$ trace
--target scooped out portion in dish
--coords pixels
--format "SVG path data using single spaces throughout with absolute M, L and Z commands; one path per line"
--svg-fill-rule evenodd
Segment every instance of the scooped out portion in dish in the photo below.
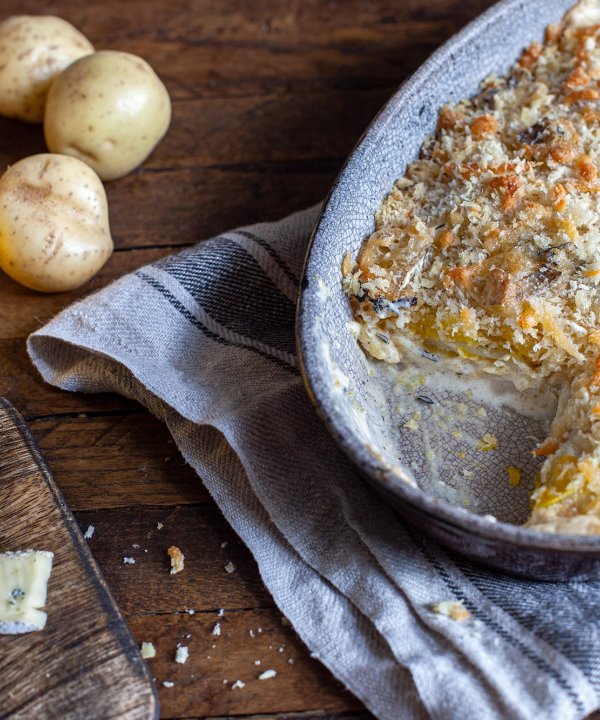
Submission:
M 419 159 L 410 165 L 378 210 L 375 231 L 365 242 L 356 260 L 347 255 L 343 264 L 344 285 L 359 329 L 358 338 L 368 355 L 391 364 L 432 356 L 460 373 L 481 372 L 510 379 L 519 391 L 550 385 L 561 389 L 557 414 L 547 439 L 532 451 L 545 459 L 532 496 L 532 512 L 527 525 L 538 530 L 600 535 L 600 177 L 600 1 L 583 0 L 570 11 L 561 24 L 547 27 L 545 44 L 532 43 L 506 77 L 489 77 L 476 97 L 441 109 L 435 134 L 425 140 Z

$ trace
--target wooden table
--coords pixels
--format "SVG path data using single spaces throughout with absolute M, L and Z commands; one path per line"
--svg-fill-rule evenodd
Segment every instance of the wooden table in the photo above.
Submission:
M 84 532 L 91 523 L 97 528 L 89 544 L 137 640 L 155 643 L 158 657 L 148 662 L 158 685 L 162 718 L 192 718 L 230 715 L 272 717 L 289 712 L 293 717 L 368 718 L 366 711 L 312 658 L 279 613 L 260 580 L 254 561 L 227 525 L 194 472 L 186 466 L 162 424 L 135 404 L 115 395 L 93 396 L 62 392 L 43 384 L 26 357 L 25 338 L 64 306 L 138 266 L 237 224 L 277 218 L 321 199 L 356 140 L 387 97 L 436 46 L 490 4 L 491 0 L 88 0 L 2 0 L 2 13 L 52 13 L 65 17 L 83 31 L 97 48 L 119 49 L 143 55 L 165 81 L 173 99 L 173 124 L 167 137 L 142 169 L 107 186 L 116 252 L 97 278 L 78 292 L 44 297 L 0 276 L 0 391 L 24 414 Z M 0 166 L 45 149 L 40 127 L 0 118 Z M 186 554 L 186 571 L 172 578 L 168 572 L 166 549 L 174 543 Z M 185 666 L 173 663 L 177 642 L 189 645 L 190 657 Z M 256 676 L 267 667 L 279 671 L 275 680 L 257 681 Z M 247 683 L 243 689 L 230 688 L 237 678 Z M 123 564 L 124 555 L 139 559 L 135 565 Z M 173 688 L 162 687 L 164 679 L 176 682 Z M 231 561 L 236 569 L 230 574 L 223 568 Z M 211 634 L 219 621 L 222 634 Z

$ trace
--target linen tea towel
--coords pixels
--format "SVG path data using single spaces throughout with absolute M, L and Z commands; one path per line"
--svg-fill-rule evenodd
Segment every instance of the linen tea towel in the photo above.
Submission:
M 552 585 L 502 577 L 450 554 L 403 521 L 372 491 L 326 433 L 309 402 L 298 371 L 294 345 L 295 302 L 304 254 L 319 208 L 313 208 L 280 221 L 232 231 L 136 271 L 68 308 L 28 339 L 30 356 L 46 380 L 68 391 L 119 392 L 142 403 L 166 423 L 185 458 L 193 466 L 232 526 L 249 548 L 276 603 L 313 654 L 381 720 L 538 720 L 573 720 L 586 717 L 600 705 L 600 581 Z M 434 604 L 445 600 L 462 601 L 472 618 L 459 623 L 432 610 Z

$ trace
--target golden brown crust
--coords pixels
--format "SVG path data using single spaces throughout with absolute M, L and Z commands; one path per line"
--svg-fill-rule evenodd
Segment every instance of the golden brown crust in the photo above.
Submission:
M 366 240 L 352 269 L 345 265 L 345 283 L 364 348 L 377 358 L 397 363 L 410 343 L 448 357 L 463 358 L 466 367 L 484 366 L 487 372 L 510 377 L 519 388 L 571 382 L 578 426 L 592 432 L 589 418 L 600 421 L 600 365 L 595 364 L 600 342 L 600 192 L 600 28 L 595 5 L 573 11 L 562 25 L 547 28 L 545 44 L 532 43 L 506 78 L 487 78 L 478 97 L 441 109 L 434 137 L 425 140 L 420 159 L 411 163 L 377 213 L 377 231 Z M 568 486 L 569 493 L 539 490 L 536 501 L 537 522 L 547 527 L 562 513 L 571 519 L 575 510 L 600 514 L 600 509 L 577 494 L 593 484 L 596 450 L 600 468 L 600 430 L 596 447 L 581 448 L 564 426 L 569 413 L 559 412 L 550 438 L 534 452 L 547 458 L 542 474 L 545 488 Z M 560 461 L 562 455 L 574 456 L 574 461 Z

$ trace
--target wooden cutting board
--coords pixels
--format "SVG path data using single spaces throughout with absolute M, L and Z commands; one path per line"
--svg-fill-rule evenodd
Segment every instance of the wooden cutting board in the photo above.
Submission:
M 150 720 L 158 717 L 158 700 L 149 672 L 69 509 L 22 418 L 8 401 L 0 398 L 0 552 L 30 549 L 53 551 L 55 555 L 48 588 L 47 625 L 43 631 L 14 636 L 0 635 L 0 719 L 23 720 L 101 720 L 116 718 L 128 720 Z

